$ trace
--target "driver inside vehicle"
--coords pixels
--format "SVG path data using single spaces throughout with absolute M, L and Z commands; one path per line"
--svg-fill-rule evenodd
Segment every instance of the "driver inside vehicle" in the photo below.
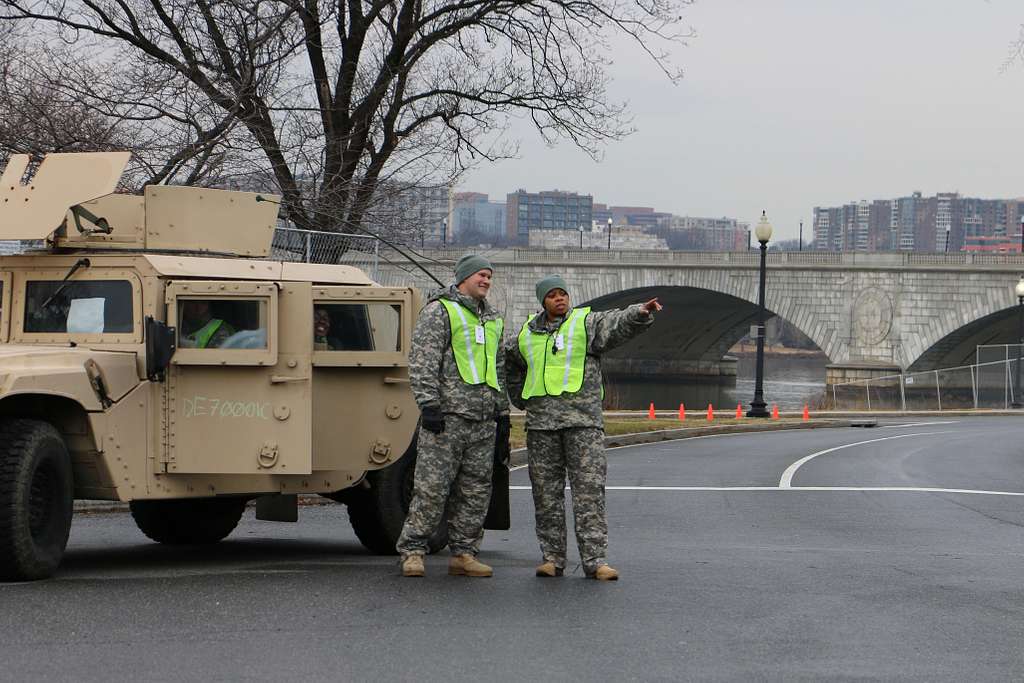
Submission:
M 328 308 L 318 307 L 314 309 L 313 322 L 314 350 L 337 350 L 342 348 L 341 341 L 331 335 L 332 320 Z
M 179 346 L 185 348 L 218 348 L 230 337 L 236 332 L 235 328 L 224 320 L 213 316 L 209 301 L 203 300 L 184 300 L 182 304 L 179 340 Z

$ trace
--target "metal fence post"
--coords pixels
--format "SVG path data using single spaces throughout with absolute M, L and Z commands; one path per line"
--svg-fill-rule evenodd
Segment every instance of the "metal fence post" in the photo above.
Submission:
M 379 269 L 379 262 L 380 240 L 374 237 L 374 247 L 373 270 L 374 274 L 372 279 L 376 280 L 378 279 Z
M 312 234 L 308 231 L 305 235 L 305 263 L 311 263 L 311 238 Z
M 1016 399 L 1014 395 L 1014 383 L 1011 379 L 1011 375 L 1010 366 L 1012 360 L 1008 359 L 1006 363 L 1006 383 L 1008 388 L 1009 398 L 1011 405 Z
M 941 399 L 941 394 L 939 386 L 939 379 L 938 370 L 934 371 L 936 386 L 938 409 L 940 411 L 942 410 Z
M 867 411 L 871 411 L 870 387 L 870 379 L 865 380 L 865 384 L 867 404 Z
M 970 368 L 972 383 L 972 390 L 974 410 L 978 410 L 978 392 L 977 381 L 975 375 L 975 371 L 981 368 L 972 367 Z
M 901 405 L 901 411 L 906 412 L 905 382 L 904 373 L 901 372 L 899 376 L 900 389 Z
M 1009 388 L 1010 384 L 1009 379 L 1009 365 L 1007 361 L 1004 366 L 1006 370 L 1004 374 L 1004 410 L 1008 409 L 1009 403 Z

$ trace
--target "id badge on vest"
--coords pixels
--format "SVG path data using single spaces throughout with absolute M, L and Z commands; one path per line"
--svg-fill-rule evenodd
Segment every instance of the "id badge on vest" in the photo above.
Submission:
M 475 325 L 475 342 L 482 345 L 485 344 L 485 331 L 484 326 L 480 325 Z
M 565 346 L 565 341 L 563 333 L 559 333 L 555 336 L 554 343 L 554 347 L 556 351 L 560 351 L 564 350 Z

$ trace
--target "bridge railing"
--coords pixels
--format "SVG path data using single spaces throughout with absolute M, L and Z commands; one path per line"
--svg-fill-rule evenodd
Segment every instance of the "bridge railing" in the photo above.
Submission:
M 531 248 L 498 248 L 447 247 L 416 249 L 425 259 L 444 262 L 456 260 L 467 252 L 476 251 L 487 254 L 493 262 L 524 264 L 570 263 L 577 264 L 629 264 L 715 266 L 742 266 L 757 268 L 760 256 L 757 250 L 725 252 L 675 251 L 665 250 L 617 250 L 566 248 L 549 249 Z M 882 252 L 768 251 L 767 262 L 770 266 L 795 268 L 821 266 L 879 268 L 929 267 L 975 267 L 1024 266 L 1024 255 L 1014 254 Z M 403 262 L 406 258 L 396 253 L 389 253 L 389 259 Z
M 827 408 L 843 411 L 907 411 L 969 409 L 1008 409 L 1019 399 L 1024 399 L 1017 375 L 1017 357 L 950 368 L 892 375 L 829 385 L 826 394 Z

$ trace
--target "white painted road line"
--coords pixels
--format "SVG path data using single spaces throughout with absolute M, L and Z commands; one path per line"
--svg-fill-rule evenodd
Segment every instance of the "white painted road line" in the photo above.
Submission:
M 1024 497 L 1024 492 L 928 487 L 856 487 L 834 486 L 799 486 L 795 487 L 721 486 L 716 487 L 708 486 L 606 486 L 606 491 L 640 491 L 663 492 L 747 492 L 760 491 L 783 492 L 899 492 L 965 494 L 1019 497 Z M 531 486 L 513 485 L 509 490 L 522 491 L 531 491 Z M 571 490 L 567 485 L 566 490 Z
M 879 428 L 900 428 L 924 426 L 929 426 L 951 424 L 956 424 L 961 421 L 935 421 L 933 422 L 927 422 L 905 423 L 890 425 L 884 425 Z
M 863 445 L 885 441 L 922 436 L 927 436 L 952 433 L 949 431 L 904 434 L 856 442 L 835 447 L 816 452 L 804 457 L 790 465 L 784 472 L 780 480 L 779 488 L 791 488 L 793 476 L 802 465 L 816 457 L 838 451 Z

